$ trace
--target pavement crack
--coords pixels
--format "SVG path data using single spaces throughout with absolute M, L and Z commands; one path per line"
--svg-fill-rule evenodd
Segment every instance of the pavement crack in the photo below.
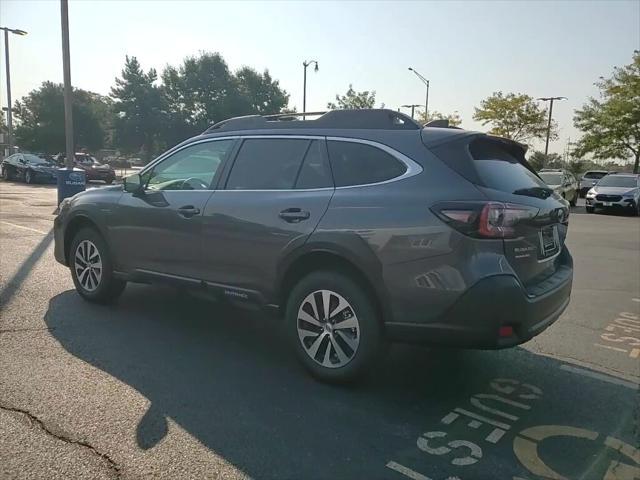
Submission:
M 119 479 L 121 478 L 121 470 L 117 463 L 107 454 L 99 451 L 88 442 L 71 438 L 61 433 L 54 432 L 40 419 L 29 411 L 20 408 L 3 405 L 0 404 L 0 410 L 20 414 L 28 418 L 31 424 L 36 426 L 47 434 L 59 440 L 69 444 L 78 446 L 86 449 L 103 460 L 106 464 L 109 470 L 112 471 L 114 478 Z

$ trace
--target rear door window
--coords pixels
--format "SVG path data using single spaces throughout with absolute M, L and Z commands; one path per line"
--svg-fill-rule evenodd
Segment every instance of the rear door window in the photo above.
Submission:
M 293 189 L 304 158 L 310 143 L 307 139 L 256 138 L 244 140 L 235 160 L 227 182 L 226 188 L 230 190 L 254 190 Z
M 351 186 L 378 183 L 398 177 L 404 174 L 407 169 L 406 165 L 386 152 L 371 145 L 347 141 L 328 141 L 327 144 L 335 183 L 336 187 L 345 186 Z
M 518 190 L 537 187 L 546 187 L 545 183 L 541 181 L 535 173 L 527 168 L 517 157 L 504 146 L 499 143 L 490 139 L 477 139 L 470 143 L 470 151 L 478 177 L 484 186 L 494 189 L 512 193 Z
M 295 187 L 297 189 L 310 189 L 332 187 L 333 181 L 330 169 L 327 160 L 326 150 L 324 142 L 319 140 L 313 140 L 308 149 L 298 176 Z

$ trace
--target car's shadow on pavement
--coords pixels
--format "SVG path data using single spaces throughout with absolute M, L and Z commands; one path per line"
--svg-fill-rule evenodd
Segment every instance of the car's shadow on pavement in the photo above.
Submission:
M 137 426 L 136 437 L 139 448 L 151 449 L 167 435 L 169 417 L 206 446 L 253 478 L 389 478 L 396 474 L 384 468 L 386 462 L 400 452 L 417 452 L 415 457 L 429 463 L 432 458 L 416 449 L 416 440 L 423 431 L 443 428 L 438 421 L 455 407 L 467 404 L 471 394 L 485 392 L 491 379 L 509 377 L 536 384 L 550 395 L 549 404 L 557 403 L 555 419 L 545 418 L 543 422 L 574 422 L 570 415 L 593 420 L 596 424 L 580 425 L 600 432 L 618 425 L 621 415 L 631 414 L 629 391 L 611 384 L 601 394 L 592 380 L 575 375 L 568 390 L 564 371 L 557 369 L 559 362 L 518 349 L 501 352 L 468 352 L 404 346 L 394 347 L 363 382 L 346 388 L 321 384 L 305 374 L 291 352 L 278 319 L 186 296 L 168 289 L 130 285 L 118 304 L 107 308 L 86 303 L 73 291 L 66 291 L 51 299 L 45 320 L 52 334 L 68 352 L 129 385 L 149 399 L 150 407 Z M 522 473 L 502 461 L 501 472 Z

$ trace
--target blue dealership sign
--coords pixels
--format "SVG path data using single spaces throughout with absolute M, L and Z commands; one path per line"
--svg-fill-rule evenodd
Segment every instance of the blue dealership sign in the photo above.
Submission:
M 76 168 L 69 169 L 65 168 L 61 168 L 57 170 L 58 205 L 65 199 L 85 190 L 86 180 L 84 170 Z

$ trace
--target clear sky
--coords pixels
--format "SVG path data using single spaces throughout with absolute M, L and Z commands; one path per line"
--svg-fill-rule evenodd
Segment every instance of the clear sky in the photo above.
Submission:
M 633 49 L 640 49 L 640 0 L 618 1 L 549 1 L 381 2 L 349 1 L 248 2 L 80 0 L 69 2 L 72 85 L 107 95 L 128 54 L 137 56 L 143 67 L 161 70 L 166 64 L 178 65 L 184 57 L 203 51 L 219 51 L 233 70 L 245 65 L 270 72 L 291 95 L 290 104 L 302 111 L 302 60 L 317 59 L 321 68 L 317 74 L 309 69 L 307 110 L 323 110 L 336 93 L 344 93 L 351 82 L 356 90 L 376 90 L 377 103 L 395 109 L 404 104 L 424 102 L 425 86 L 406 68 L 411 65 L 431 81 L 429 108 L 444 112 L 459 111 L 465 128 L 484 129 L 472 119 L 473 108 L 494 91 L 527 93 L 532 96 L 567 96 L 569 100 L 554 105 L 554 117 L 560 125 L 560 140 L 552 144 L 550 151 L 563 152 L 569 137 L 574 140 L 580 135 L 572 126 L 573 109 L 580 107 L 588 96 L 598 94 L 593 84 L 600 76 L 608 76 L 614 66 L 630 63 Z M 0 0 L 0 25 L 29 31 L 27 37 L 10 36 L 11 67 L 13 99 L 19 98 L 46 80 L 62 82 L 60 14 L 59 1 Z M 4 58 L 2 54 L 1 105 L 6 106 Z

